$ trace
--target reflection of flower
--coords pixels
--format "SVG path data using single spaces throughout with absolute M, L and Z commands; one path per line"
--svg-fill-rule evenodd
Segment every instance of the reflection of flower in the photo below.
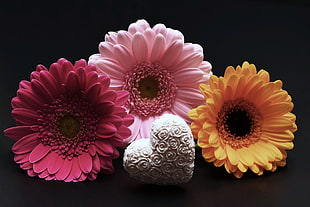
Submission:
M 232 66 L 227 68 L 223 77 L 212 76 L 210 79 L 210 85 L 201 84 L 201 90 L 206 99 L 206 105 L 202 105 L 194 109 L 189 112 L 189 117 L 195 121 L 190 125 L 194 135 L 198 140 L 198 144 L 202 149 L 202 154 L 206 161 L 213 162 L 215 166 L 225 166 L 227 172 L 232 173 L 239 178 L 250 168 L 255 174 L 262 175 L 264 170 L 276 171 L 277 166 L 285 166 L 287 154 L 285 150 L 293 148 L 293 134 L 297 129 L 295 122 L 296 116 L 290 112 L 293 108 L 292 100 L 286 91 L 282 89 L 282 81 L 270 82 L 269 73 L 262 69 L 257 73 L 255 65 L 244 62 L 241 68 L 239 65 L 235 70 Z
M 85 60 L 77 61 L 75 65 L 64 59 L 60 59 L 57 63 L 52 64 L 49 70 L 40 64 L 31 75 L 31 81 L 21 81 L 16 97 L 12 99 L 13 114 L 18 126 L 5 130 L 5 135 L 13 139 L 17 140 L 12 149 L 15 154 L 15 161 L 32 176 L 38 176 L 47 180 L 81 181 L 87 179 L 94 180 L 101 169 L 105 173 L 113 173 L 112 159 L 118 158 L 119 154 L 115 147 L 122 146 L 123 139 L 131 135 L 128 127 L 133 121 L 133 117 L 127 114 L 122 106 L 126 101 L 129 94 L 125 91 L 115 92 L 108 89 L 111 80 L 106 76 L 98 77 L 94 66 L 88 66 Z
M 208 80 L 211 73 L 211 65 L 207 61 L 203 61 L 203 51 L 200 45 L 188 43 L 184 43 L 184 38 L 181 32 L 166 27 L 162 24 L 158 24 L 151 28 L 149 24 L 144 20 L 140 20 L 129 26 L 128 31 L 111 32 L 105 37 L 105 41 L 100 43 L 99 48 L 100 54 L 92 55 L 89 60 L 90 64 L 96 65 L 98 71 L 103 74 L 108 74 L 111 79 L 111 88 L 117 90 L 126 90 L 130 92 L 130 97 L 127 103 L 127 107 L 131 114 L 135 115 L 135 122 L 131 127 L 133 134 L 127 141 L 129 143 L 137 139 L 149 137 L 149 133 L 152 121 L 164 113 L 176 114 L 189 121 L 187 113 L 190 109 L 203 103 L 203 98 L 198 88 L 198 84 Z

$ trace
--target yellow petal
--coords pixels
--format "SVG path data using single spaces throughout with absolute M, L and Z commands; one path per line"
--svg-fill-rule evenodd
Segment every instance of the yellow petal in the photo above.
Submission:
M 216 147 L 219 145 L 219 139 L 218 134 L 214 132 L 215 133 L 211 133 L 209 137 L 209 142 L 211 146 Z
M 239 149 L 238 148 L 237 152 L 239 159 L 244 165 L 249 166 L 253 165 L 254 161 L 254 159 L 252 153 L 248 148 L 244 147 Z
M 289 150 L 294 148 L 294 146 L 293 142 L 278 142 L 271 140 L 268 141 L 277 147 L 281 149 L 285 149 Z
M 234 67 L 230 66 L 228 66 L 225 71 L 224 74 L 224 78 L 228 78 L 233 75 L 234 75 L 236 71 L 235 71 Z
M 264 153 L 264 149 L 261 149 L 261 146 L 256 143 L 254 144 L 249 147 L 253 152 L 254 162 L 261 166 L 263 166 L 267 165 L 268 161 L 267 155 Z
M 240 161 L 239 160 L 237 156 L 236 150 L 232 148 L 229 144 L 226 144 L 226 149 L 227 155 L 229 160 L 232 165 L 238 165 L 236 164 Z
M 292 110 L 294 105 L 293 104 L 292 102 L 276 102 L 278 103 L 273 103 L 270 105 L 263 106 L 261 107 L 264 114 L 264 117 L 269 117 L 267 118 L 274 116 L 280 116 L 286 113 L 291 111 Z
M 261 79 L 266 83 L 266 82 L 270 82 L 270 76 L 268 72 L 262 69 L 262 70 L 259 71 L 258 74 Z
M 244 165 L 240 162 L 239 162 L 237 166 L 240 171 L 244 173 L 245 172 L 246 172 L 248 167 Z
M 242 178 L 243 174 L 240 170 L 238 170 L 233 173 L 236 178 Z
M 220 160 L 224 160 L 227 156 L 225 151 L 222 147 L 218 147 L 215 151 L 215 154 L 214 154 L 217 159 Z
M 203 157 L 207 160 L 213 159 L 214 158 L 215 160 L 214 154 L 214 150 L 211 146 L 211 148 L 204 148 L 202 149 L 202 153 Z

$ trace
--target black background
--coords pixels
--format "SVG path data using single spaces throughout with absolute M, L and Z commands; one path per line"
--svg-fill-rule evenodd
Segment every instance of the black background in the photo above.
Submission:
M 222 75 L 225 68 L 230 65 L 237 66 L 246 60 L 256 65 L 258 69 L 266 69 L 270 74 L 272 80 L 281 79 L 284 83 L 284 88 L 292 95 L 295 107 L 293 112 L 297 115 L 297 122 L 299 129 L 295 134 L 295 148 L 288 152 L 288 165 L 272 173 L 265 172 L 261 177 L 248 172 L 242 179 L 237 179 L 226 173 L 224 167 L 216 168 L 211 164 L 205 163 L 198 152 L 196 159 L 194 176 L 190 182 L 182 185 L 161 187 L 143 184 L 130 178 L 122 168 L 122 159 L 115 160 L 115 174 L 109 176 L 100 174 L 95 182 L 68 183 L 31 178 L 14 163 L 11 148 L 14 142 L 1 133 L 0 144 L 0 206 L 129 206 L 294 206 L 310 206 L 310 158 L 309 153 L 310 135 L 309 131 L 310 117 L 309 108 L 310 32 L 310 4 L 305 1 L 194 1 L 121 1 L 117 0 L 79 1 L 68 0 L 63 2 L 49 1 L 35 2 L 13 0 L 0 4 L 0 130 L 16 125 L 10 114 L 11 110 L 10 101 L 15 96 L 19 81 L 24 79 L 29 80 L 29 75 L 39 63 L 48 66 L 59 58 L 64 57 L 73 62 L 82 58 L 87 59 L 91 55 L 98 52 L 98 45 L 108 31 L 127 30 L 129 24 L 144 17 L 152 26 L 158 23 L 163 23 L 168 27 L 179 30 L 185 35 L 185 42 L 199 43 L 204 49 L 205 59 L 211 62 L 214 74 Z

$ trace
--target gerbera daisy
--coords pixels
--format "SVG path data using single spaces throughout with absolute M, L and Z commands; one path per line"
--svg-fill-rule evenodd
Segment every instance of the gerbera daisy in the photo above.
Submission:
M 105 37 L 105 41 L 99 44 L 99 48 L 100 54 L 94 54 L 89 59 L 89 64 L 96 65 L 98 72 L 102 74 L 108 74 L 111 79 L 111 83 L 110 87 L 115 90 L 126 90 L 130 92 L 130 97 L 126 105 L 128 112 L 135 116 L 135 121 L 131 128 L 133 135 L 126 140 L 127 144 L 137 139 L 144 138 L 149 138 L 149 134 L 152 122 L 161 115 L 165 113 L 178 115 L 189 122 L 187 114 L 189 110 L 203 103 L 203 97 L 199 90 L 199 83 L 207 82 L 211 73 L 211 66 L 209 62 L 203 60 L 203 48 L 197 44 L 184 43 L 184 38 L 181 32 L 166 27 L 162 24 L 158 24 L 151 28 L 149 24 L 144 20 L 140 20 L 129 26 L 128 31 L 110 32 Z
M 224 165 L 228 173 L 232 173 L 239 178 L 249 169 L 260 176 L 264 170 L 275 171 L 277 167 L 286 165 L 286 160 L 287 154 L 285 150 L 292 149 L 294 136 L 293 133 L 298 129 L 295 123 L 296 117 L 291 111 L 293 107 L 291 96 L 286 91 L 282 89 L 282 82 L 278 80 L 270 83 L 269 73 L 262 69 L 257 73 L 255 65 L 244 62 L 241 68 L 239 65 L 235 70 L 232 66 L 227 67 L 224 77 L 210 76 L 210 85 L 205 84 L 201 84 L 200 88 L 206 99 L 206 104 L 197 107 L 189 112 L 189 116 L 193 121 L 191 124 L 191 128 L 199 146 L 202 148 L 202 154 L 205 160 L 209 162 L 213 162 L 216 167 Z
M 86 60 L 79 60 L 73 65 L 65 59 L 59 59 L 57 63 L 51 65 L 49 70 L 42 65 L 38 65 L 36 69 L 31 75 L 31 81 L 20 81 L 17 97 L 12 99 L 12 116 L 16 119 L 17 126 L 4 130 L 5 135 L 17 141 L 12 148 L 15 155 L 14 160 L 31 176 L 38 176 L 47 180 L 82 181 L 86 179 L 94 180 L 99 172 L 110 173 L 114 171 L 112 160 L 120 156 L 116 148 L 122 145 L 123 139 L 128 137 L 131 133 L 128 127 L 133 121 L 133 117 L 127 113 L 123 106 L 130 95 L 125 91 L 114 92 L 108 89 L 110 82 L 109 77 L 103 75 L 99 77 L 94 66 L 87 65 Z

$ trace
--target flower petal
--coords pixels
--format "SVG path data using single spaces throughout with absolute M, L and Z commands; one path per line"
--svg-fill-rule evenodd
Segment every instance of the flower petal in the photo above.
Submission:
M 139 32 L 138 32 L 134 34 L 132 42 L 132 50 L 135 60 L 138 61 L 145 62 L 147 60 L 148 54 L 148 49 L 146 41 L 143 35 Z
M 185 68 L 175 71 L 173 75 L 174 77 L 175 82 L 177 86 L 191 86 L 194 84 L 192 83 L 199 82 L 203 77 L 203 73 L 200 69 L 194 68 Z
M 72 168 L 72 161 L 68 160 L 69 159 L 64 159 L 64 161 L 61 167 L 57 173 L 55 175 L 56 179 L 61 181 L 65 180 L 68 176 Z
M 64 160 L 60 155 L 53 151 L 51 151 L 49 155 L 49 158 L 48 165 L 47 169 L 50 174 L 54 174 L 57 173 L 60 168 L 61 168 L 64 161 Z
M 13 145 L 12 150 L 15 154 L 23 154 L 31 152 L 37 145 L 41 143 L 40 139 L 38 139 L 38 137 L 40 133 L 39 132 L 35 132 L 37 133 L 34 133 L 27 135 L 20 139 Z
M 92 160 L 91 156 L 87 153 L 83 152 L 85 153 L 83 153 L 79 156 L 78 157 L 79 165 L 81 169 L 84 173 L 88 173 L 91 172 L 92 168 Z
M 4 135 L 11 138 L 11 139 L 18 140 L 27 135 L 30 134 L 34 133 L 36 131 L 34 131 L 32 126 L 15 126 L 17 127 L 12 127 L 4 130 Z
M 117 129 L 114 124 L 110 123 L 107 123 L 101 122 L 97 124 L 97 128 L 96 135 L 100 138 L 108 138 L 112 136 L 116 133 Z
M 51 151 L 51 147 L 47 145 L 45 145 L 41 143 L 39 143 L 32 151 L 30 154 L 29 159 L 30 162 L 33 163 L 37 162 L 43 158 Z
M 130 69 L 132 67 L 133 63 L 133 58 L 130 52 L 125 46 L 117 44 L 117 45 L 114 46 L 114 53 L 119 63 L 123 66 L 126 71 Z

